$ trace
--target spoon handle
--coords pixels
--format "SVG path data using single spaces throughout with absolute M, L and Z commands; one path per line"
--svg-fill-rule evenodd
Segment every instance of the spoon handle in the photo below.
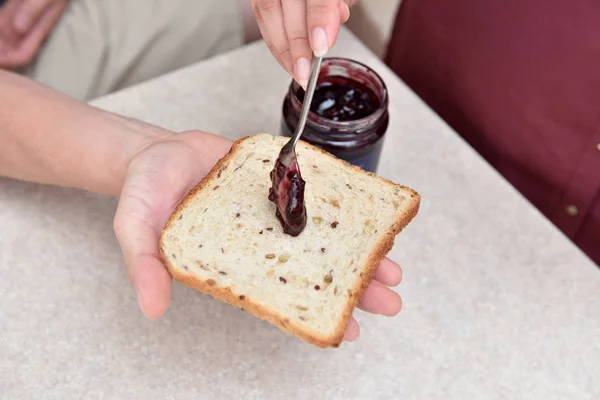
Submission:
M 304 129 L 310 108 L 312 100 L 318 79 L 322 60 L 322 57 L 318 57 L 314 56 L 312 61 L 310 78 L 309 79 L 305 93 L 301 112 L 297 126 L 293 136 L 292 141 L 294 148 Z

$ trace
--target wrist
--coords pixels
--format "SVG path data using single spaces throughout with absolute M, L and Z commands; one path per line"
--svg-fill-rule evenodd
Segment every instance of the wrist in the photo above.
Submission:
M 102 188 L 97 188 L 101 190 L 91 189 L 95 192 L 103 192 L 116 196 L 120 195 L 128 168 L 137 155 L 150 146 L 161 141 L 167 140 L 172 137 L 174 133 L 166 129 L 134 119 L 112 114 L 107 114 L 109 118 L 113 119 L 115 124 L 119 126 L 119 130 L 122 132 L 121 136 L 123 140 L 121 144 L 121 152 L 118 159 L 114 164 L 111 172 L 112 178 L 107 186 L 107 190 L 102 190 Z
M 16 74 L 0 71 L 0 121 L 6 122 L 0 125 L 0 176 L 38 183 L 77 188 L 104 194 L 119 195 L 129 163 L 144 147 L 173 134 L 168 130 L 149 124 L 113 114 L 74 100 Z

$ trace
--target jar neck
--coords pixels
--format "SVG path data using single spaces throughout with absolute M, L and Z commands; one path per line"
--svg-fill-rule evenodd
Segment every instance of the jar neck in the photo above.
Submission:
M 374 128 L 381 124 L 384 119 L 387 123 L 388 97 L 387 88 L 379 76 L 368 67 L 355 61 L 343 58 L 327 58 L 323 60 L 319 79 L 335 76 L 358 82 L 373 92 L 379 103 L 379 107 L 371 114 L 363 118 L 346 121 L 334 121 L 310 111 L 307 118 L 307 126 L 317 131 L 326 132 L 333 139 L 341 141 L 355 141 L 358 136 L 371 134 Z M 292 111 L 299 117 L 303 105 L 297 94 L 303 89 L 293 80 L 288 90 L 288 97 Z

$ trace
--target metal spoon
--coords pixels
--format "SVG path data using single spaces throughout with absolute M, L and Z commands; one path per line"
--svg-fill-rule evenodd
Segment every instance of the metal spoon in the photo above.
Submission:
M 305 93 L 301 112 L 296 129 L 292 137 L 283 147 L 279 155 L 280 162 L 287 168 L 297 163 L 295 151 L 295 146 L 303 132 L 309 112 L 316 85 L 318 80 L 322 59 L 323 58 L 314 56 L 312 61 L 310 78 L 309 79 Z

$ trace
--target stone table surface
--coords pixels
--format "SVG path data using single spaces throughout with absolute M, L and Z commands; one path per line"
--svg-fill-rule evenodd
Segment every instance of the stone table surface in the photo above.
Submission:
M 365 62 L 381 74 L 389 87 L 391 120 L 378 173 L 420 191 L 423 198 L 420 214 L 401 235 L 389 256 L 403 265 L 405 280 L 397 289 L 404 299 L 404 311 L 395 318 L 377 317 L 356 312 L 362 327 L 361 340 L 334 350 L 319 350 L 246 313 L 176 284 L 170 309 L 163 319 L 151 323 L 138 311 L 135 294 L 126 279 L 121 255 L 111 227 L 117 199 L 73 190 L 0 179 L 0 399 L 480 399 L 599 399 L 600 391 L 600 270 L 484 161 L 353 36 L 344 30 L 332 53 Z M 199 128 L 233 138 L 260 132 L 278 133 L 282 100 L 290 79 L 260 42 L 92 102 L 96 106 L 177 130 Z

